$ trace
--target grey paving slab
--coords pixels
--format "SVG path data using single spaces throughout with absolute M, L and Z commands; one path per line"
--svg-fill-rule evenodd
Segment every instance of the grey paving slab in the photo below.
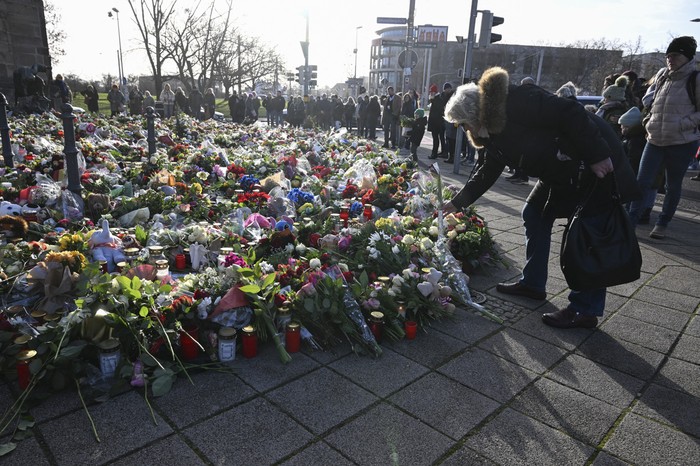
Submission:
M 640 301 L 656 305 L 660 307 L 673 309 L 677 311 L 691 313 L 695 311 L 700 303 L 700 299 L 696 297 L 678 293 L 670 293 L 663 289 L 653 286 L 645 285 L 634 295 L 634 299 Z
M 444 333 L 430 326 L 427 330 L 423 331 L 419 330 L 417 337 L 413 340 L 403 340 L 395 342 L 385 343 L 384 347 L 388 348 L 425 367 L 434 369 L 464 350 L 470 344 L 462 340 L 458 339 Z
M 68 389 L 52 394 L 49 399 L 31 408 L 30 412 L 37 422 L 42 422 L 83 408 L 77 391 L 72 389 Z
M 609 367 L 600 364 L 576 354 L 571 354 L 545 375 L 546 377 L 593 397 L 620 408 L 627 408 L 644 385 L 644 381 Z
M 696 337 L 700 337 L 700 315 L 695 315 L 693 316 L 691 321 L 685 331 L 685 334 L 691 335 Z
M 673 428 L 633 414 L 625 417 L 604 447 L 605 450 L 630 463 L 641 466 L 676 465 L 687 465 L 700 464 L 700 444 L 698 440 Z
M 623 466 L 631 464 L 609 454 L 605 452 L 600 452 L 596 457 L 592 464 L 592 465 L 597 466 Z
M 606 365 L 644 380 L 650 379 L 656 371 L 663 359 L 662 354 L 629 342 L 617 339 L 601 331 L 598 331 L 577 348 L 577 353 L 596 362 Z
M 696 337 L 691 335 L 683 335 L 674 349 L 672 353 L 673 357 L 697 364 L 700 364 L 700 337 Z
M 528 314 L 513 325 L 514 329 L 526 333 L 551 344 L 567 350 L 572 350 L 592 334 L 594 330 L 586 329 L 574 329 L 564 330 L 555 328 L 545 325 L 542 321 L 542 317 L 543 312 L 549 312 L 550 308 L 543 311 L 535 311 Z M 551 311 L 556 310 L 552 307 Z
M 466 352 L 440 368 L 439 372 L 485 395 L 498 401 L 505 402 L 511 398 L 529 383 L 537 377 L 536 373 L 481 349 L 475 349 Z
M 475 314 L 471 310 L 463 309 L 457 309 L 455 313 L 455 318 L 438 321 L 432 324 L 430 328 L 438 330 L 455 338 L 471 344 L 487 336 L 487 335 L 500 329 L 501 325 L 485 317 Z M 484 305 L 488 311 L 490 303 L 487 301 Z
M 484 457 L 468 447 L 463 447 L 458 450 L 446 458 L 445 461 L 439 464 L 446 466 L 462 466 L 466 465 L 473 466 L 496 466 L 496 463 Z
M 320 441 L 312 444 L 289 459 L 280 463 L 280 465 L 289 466 L 329 465 L 338 466 L 350 466 L 354 464 L 353 462 L 343 456 L 324 442 Z
M 634 412 L 643 416 L 653 418 L 663 423 L 668 424 L 689 434 L 700 438 L 700 398 L 681 392 L 676 391 L 653 383 L 645 392 L 637 405 L 633 409 Z
M 52 464 L 39 444 L 36 438 L 31 437 L 18 442 L 14 442 L 16 445 L 15 449 L 7 455 L 0 457 L 0 464 L 15 465 L 48 466 Z M 0 444 L 4 444 L 10 440 L 7 438 L 0 438 Z
M 326 368 L 321 368 L 266 394 L 267 398 L 278 406 L 314 433 L 320 434 L 334 427 L 343 421 L 375 402 L 378 398 L 358 385 Z
M 611 405 L 548 379 L 540 379 L 530 386 L 511 403 L 510 407 L 566 433 L 572 437 L 588 444 L 596 445 L 613 425 L 623 409 L 616 408 Z
M 651 324 L 619 314 L 615 314 L 604 322 L 599 329 L 613 338 L 637 344 L 641 346 L 664 354 L 668 352 L 671 346 L 679 336 L 679 331 L 673 330 Z
M 654 380 L 654 382 L 669 388 L 685 392 L 693 396 L 700 398 L 700 365 L 673 358 L 669 358 L 663 366 L 659 374 Z
M 170 392 L 161 397 L 155 398 L 151 401 L 159 410 L 161 414 L 179 428 L 192 424 L 231 407 L 255 396 L 257 392 L 245 384 L 232 373 L 206 371 L 199 374 L 192 375 L 192 384 L 186 379 L 179 379 L 173 386 Z
M 238 458 L 244 458 L 247 464 L 269 464 L 279 461 L 313 440 L 313 435 L 291 418 L 263 398 L 257 398 L 198 424 L 190 427 L 183 431 L 183 435 L 206 457 L 206 461 L 213 464 L 232 464 Z
M 187 444 L 184 440 L 177 435 L 172 435 L 138 450 L 110 464 L 112 466 L 131 466 L 136 464 L 145 465 L 173 465 L 184 466 L 207 465 Z
M 303 353 L 294 353 L 292 361 L 286 364 L 280 362 L 277 351 L 270 345 L 264 345 L 259 348 L 259 353 L 256 357 L 248 359 L 238 357 L 229 365 L 242 380 L 258 391 L 266 391 L 309 372 L 320 366 L 318 362 Z
M 505 329 L 478 344 L 479 347 L 526 368 L 533 371 L 541 374 L 550 367 L 564 355 L 566 351 L 563 349 L 531 336 L 525 333 L 512 329 Z
M 328 443 L 356 463 L 369 466 L 393 464 L 408 465 L 423 465 L 430 464 L 445 453 L 453 443 L 449 438 L 416 419 L 387 404 L 382 403 L 330 434 L 325 439 Z
M 343 357 L 352 352 L 350 345 L 346 343 L 343 343 L 336 346 L 319 350 L 313 350 L 307 347 L 303 348 L 303 353 L 321 364 L 327 364 L 338 359 Z
M 665 268 L 657 274 L 650 280 L 649 285 L 665 290 L 697 298 L 700 298 L 700 287 L 698 287 L 696 278 L 691 275 L 686 267 L 676 266 L 670 266 Z
M 478 433 L 468 439 L 466 445 L 477 452 L 499 464 L 530 464 L 559 466 L 563 464 L 583 464 L 595 449 L 572 438 L 567 435 L 536 420 L 510 409 L 507 409 L 481 429 Z
M 654 304 L 632 299 L 620 308 L 617 314 L 668 329 L 676 331 L 681 331 L 688 322 L 690 316 L 686 313 L 668 308 L 659 306 Z
M 427 372 L 427 368 L 389 349 L 385 349 L 380 358 L 372 359 L 357 356 L 353 354 L 347 356 L 330 364 L 329 367 L 348 378 L 365 389 L 379 396 L 384 397 L 396 391 Z M 382 377 L 377 377 L 378 373 L 382 373 Z
M 482 421 L 485 417 L 498 408 L 500 404 L 440 374 L 431 373 L 391 396 L 389 400 L 429 425 L 454 439 L 459 439 Z M 435 403 L 435 399 L 439 399 L 441 403 Z
M 157 423 L 155 426 L 148 408 L 141 396 L 134 392 L 129 392 L 102 404 L 91 407 L 90 412 L 101 442 L 96 441 L 88 418 L 84 411 L 77 411 L 39 425 L 38 428 L 59 465 L 92 465 L 107 462 L 142 447 L 155 440 L 169 435 L 173 432 L 166 422 L 156 414 L 155 418 Z
M 650 273 L 642 271 L 638 280 L 632 282 L 619 285 L 608 288 L 608 292 L 618 295 L 626 297 L 630 297 L 637 292 L 639 288 L 643 286 L 653 275 Z

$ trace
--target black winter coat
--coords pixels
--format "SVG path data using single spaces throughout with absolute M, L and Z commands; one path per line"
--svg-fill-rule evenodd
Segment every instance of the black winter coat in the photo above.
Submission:
M 587 167 L 610 157 L 613 163 L 618 187 L 624 202 L 639 198 L 640 192 L 633 172 L 619 138 L 607 123 L 573 100 L 560 98 L 536 86 L 512 86 L 508 88 L 505 104 L 505 121 L 498 122 L 499 131 L 486 138 L 474 139 L 475 145 L 485 147 L 484 164 L 478 169 L 474 176 L 452 201 L 456 207 L 466 207 L 479 198 L 499 177 L 506 166 L 520 169 L 529 176 L 540 179 L 526 201 L 553 210 L 557 217 L 569 217 L 578 201 L 589 192 L 596 175 Z M 590 200 L 592 205 L 607 205 L 610 201 L 609 189 L 596 189 L 596 196 Z

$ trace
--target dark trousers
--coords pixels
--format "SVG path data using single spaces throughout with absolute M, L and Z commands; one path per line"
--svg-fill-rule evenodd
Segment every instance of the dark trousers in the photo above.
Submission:
M 440 147 L 442 148 L 440 152 L 446 152 L 445 130 L 443 125 L 439 130 L 432 130 L 431 132 L 433 140 L 433 144 L 432 155 L 438 155 L 438 148 Z

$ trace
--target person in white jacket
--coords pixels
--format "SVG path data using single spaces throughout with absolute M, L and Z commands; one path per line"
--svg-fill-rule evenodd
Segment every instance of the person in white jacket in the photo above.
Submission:
M 171 89 L 170 84 L 166 83 L 161 93 L 160 98 L 163 104 L 164 112 L 164 117 L 167 118 L 171 117 L 173 114 L 175 99 L 175 93 Z
M 645 107 L 649 108 L 650 116 L 646 122 L 647 143 L 642 154 L 637 180 L 646 197 L 647 191 L 651 189 L 658 172 L 663 163 L 666 179 L 666 192 L 661 212 L 649 237 L 657 239 L 665 239 L 667 227 L 674 215 L 680 199 L 682 183 L 688 167 L 697 151 L 700 138 L 700 109 L 692 99 L 700 96 L 700 78 L 697 77 L 695 56 L 697 45 L 695 38 L 688 36 L 674 38 L 666 50 L 666 67 L 660 70 L 642 100 Z M 629 212 L 632 223 L 636 226 L 644 208 L 644 201 L 635 201 L 630 204 Z M 689 86 L 694 87 L 694 91 Z

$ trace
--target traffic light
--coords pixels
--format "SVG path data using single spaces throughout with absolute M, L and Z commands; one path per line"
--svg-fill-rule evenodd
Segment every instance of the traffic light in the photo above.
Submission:
M 492 33 L 492 27 L 500 25 L 504 23 L 504 18 L 502 17 L 495 16 L 488 10 L 483 10 L 482 15 L 481 28 L 479 38 L 479 47 L 486 47 L 492 43 L 500 41 L 503 37 L 501 35 Z
M 295 81 L 299 83 L 302 83 L 304 78 L 304 67 L 298 67 L 297 70 L 296 74 Z

